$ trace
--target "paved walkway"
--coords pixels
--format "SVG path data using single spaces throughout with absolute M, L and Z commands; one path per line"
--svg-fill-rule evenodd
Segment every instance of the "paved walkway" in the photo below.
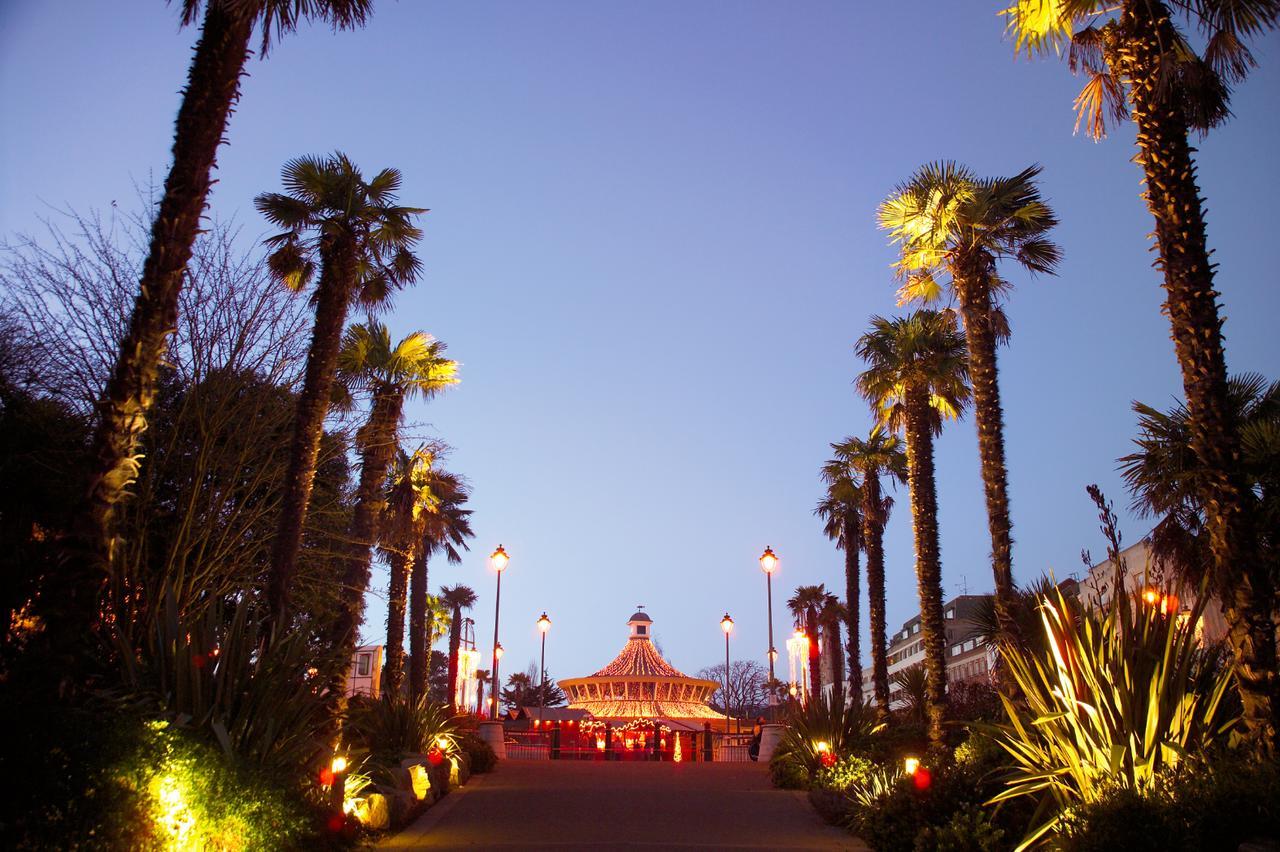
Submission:
M 801 793 L 776 790 L 770 785 L 766 767 L 754 763 L 686 764 L 506 760 L 492 774 L 475 776 L 467 786 L 449 795 L 406 830 L 382 843 L 381 849 L 459 849 L 466 848 L 615 850 L 637 848 L 863 850 L 867 848 L 844 831 L 824 824 Z

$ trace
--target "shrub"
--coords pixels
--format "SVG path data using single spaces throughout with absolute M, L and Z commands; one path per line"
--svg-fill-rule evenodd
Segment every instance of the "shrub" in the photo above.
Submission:
M 868 777 L 876 768 L 870 760 L 856 755 L 848 755 L 839 759 L 832 767 L 821 767 L 814 779 L 813 784 L 817 788 L 841 791 L 847 790 L 854 784 L 862 781 Z
M 486 773 L 491 771 L 497 766 L 497 758 L 493 749 L 488 743 L 472 732 L 466 732 L 457 737 L 456 741 L 457 747 L 468 756 L 470 761 L 470 772 L 475 773 Z
M 1066 811 L 1098 802 L 1115 787 L 1147 792 L 1164 771 L 1224 744 L 1239 715 L 1226 698 L 1234 673 L 1197 647 L 1193 627 L 1200 614 L 1198 606 L 1185 623 L 1153 606 L 1131 606 L 1127 594 L 1116 595 L 1112 607 L 1102 617 L 1086 612 L 1072 616 L 1060 592 L 1054 601 L 1045 596 L 1040 612 L 1046 643 L 1042 652 L 1004 648 L 1008 669 L 1025 699 L 1026 711 L 1002 696 L 1007 723 L 977 727 L 992 736 L 1014 761 L 1006 789 L 991 800 L 997 802 L 1023 797 L 1037 798 L 1043 816 L 1023 840 L 1028 844 L 1054 836 Z
M 873 709 L 860 701 L 847 702 L 842 693 L 834 693 L 829 697 L 823 695 L 815 696 L 808 705 L 792 712 L 787 720 L 788 726 L 771 761 L 771 772 L 777 785 L 797 789 L 806 787 L 821 767 L 818 743 L 826 743 L 829 751 L 840 757 L 865 749 L 872 735 L 878 728 Z M 799 773 L 803 773 L 803 781 L 798 780 Z
M 1003 841 L 1005 831 L 993 824 L 989 812 L 983 806 L 970 804 L 952 814 L 950 821 L 940 827 L 926 826 L 916 834 L 914 842 L 915 852 L 998 852 L 1008 847 Z
M 378 761 L 396 764 L 406 754 L 424 753 L 442 738 L 447 744 L 444 750 L 452 754 L 456 748 L 456 728 L 446 706 L 429 700 L 425 696 L 414 702 L 403 696 L 384 695 L 378 699 L 353 699 L 348 709 L 347 734 L 353 744 L 367 751 Z

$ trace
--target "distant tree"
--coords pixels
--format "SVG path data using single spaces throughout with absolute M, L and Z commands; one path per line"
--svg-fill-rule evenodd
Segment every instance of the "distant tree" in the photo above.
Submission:
M 924 665 L 917 663 L 894 673 L 891 679 L 892 684 L 897 687 L 894 697 L 904 703 L 904 709 L 908 716 L 918 722 L 927 722 L 927 711 L 930 706 L 926 669 Z
M 315 318 L 289 454 L 289 464 L 284 485 L 284 506 L 275 542 L 268 598 L 273 615 L 280 619 L 287 611 L 315 470 L 321 432 L 329 410 L 347 313 L 354 301 L 371 309 L 385 301 L 393 290 L 413 282 L 422 266 L 412 249 L 423 234 L 413 221 L 426 210 L 395 205 L 402 178 L 398 169 L 384 169 L 368 181 L 344 153 L 325 157 L 302 157 L 287 162 L 282 177 L 288 193 L 265 193 L 255 197 L 255 208 L 283 232 L 268 239 L 272 276 L 296 292 L 308 286 L 319 262 L 319 277 L 313 297 Z
M 905 432 L 916 555 L 916 570 L 929 698 L 929 734 L 933 747 L 942 748 L 946 690 L 946 645 L 942 606 L 941 565 L 938 528 L 937 490 L 933 456 L 933 438 L 940 433 L 944 417 L 958 417 L 969 397 L 967 358 L 964 339 L 956 329 L 953 314 L 920 309 L 907 317 L 891 320 L 874 316 L 871 330 L 859 339 L 856 350 L 868 367 L 857 379 L 859 389 L 889 430 Z
M 881 478 L 886 476 L 891 484 L 907 483 L 907 459 L 899 438 L 877 424 L 866 439 L 849 437 L 839 444 L 832 445 L 838 462 L 843 462 L 860 474 L 862 503 L 861 517 L 863 525 L 862 541 L 867 557 L 867 578 L 874 694 L 882 713 L 887 712 L 889 701 L 885 599 L 885 566 L 883 542 L 884 531 L 893 502 L 892 498 L 883 494 Z
M 430 472 L 428 484 L 435 499 L 433 510 L 421 517 L 420 542 L 414 553 L 410 575 L 410 654 L 421 655 L 423 644 L 429 649 L 433 637 L 448 627 L 449 610 L 445 607 L 443 618 L 432 607 L 427 596 L 429 559 L 438 553 L 443 553 L 450 564 L 459 564 L 462 560 L 461 552 L 468 549 L 467 540 L 473 536 L 469 518 L 472 512 L 464 507 L 469 498 L 469 489 L 461 477 L 433 466 Z M 416 696 L 423 693 L 425 672 L 410 666 L 410 694 Z
M 828 593 L 819 614 L 822 634 L 822 640 L 830 661 L 831 684 L 835 693 L 842 694 L 844 690 L 843 656 L 841 652 L 841 624 L 846 622 L 848 618 L 847 609 L 837 596 Z M 857 689 L 861 689 L 861 678 L 856 681 Z
M 815 509 L 815 513 L 824 523 L 824 532 L 844 554 L 847 627 L 849 640 L 847 648 L 850 677 L 860 690 L 862 679 L 859 607 L 860 603 L 859 552 L 863 547 L 862 496 L 860 481 L 851 467 L 843 458 L 835 458 L 825 463 L 822 469 L 822 476 L 828 491 Z
M 421 517 L 431 509 L 436 499 L 427 479 L 432 463 L 432 453 L 424 447 L 420 447 L 411 454 L 398 447 L 386 479 L 385 508 L 380 526 L 379 551 L 389 568 L 386 646 L 386 661 L 383 671 L 383 682 L 388 691 L 397 694 L 403 677 L 405 654 L 404 641 L 405 619 L 408 594 L 408 564 L 421 542 Z
M 458 676 L 458 654 L 461 646 L 462 632 L 462 610 L 469 610 L 477 601 L 477 594 L 467 586 L 442 587 L 440 597 L 443 603 L 450 607 L 452 613 L 448 651 L 448 701 L 451 713 L 457 713 L 456 700 Z
M 761 713 L 768 704 L 768 693 L 767 689 L 768 673 L 765 667 L 753 660 L 738 660 L 730 663 L 727 699 L 725 689 L 725 667 L 723 663 L 701 669 L 696 677 L 714 681 L 719 685 L 708 702 L 714 709 L 723 714 L 727 705 L 730 717 L 740 720 L 753 718 Z
M 540 672 L 536 664 L 531 664 L 526 671 L 510 675 L 506 686 L 501 693 L 501 701 L 508 709 L 518 709 L 524 707 L 557 707 L 566 704 L 566 698 L 548 671 L 545 687 L 539 685 Z

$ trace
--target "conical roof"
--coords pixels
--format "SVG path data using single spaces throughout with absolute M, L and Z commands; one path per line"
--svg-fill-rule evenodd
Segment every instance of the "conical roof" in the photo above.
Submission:
M 644 676 L 649 677 L 657 676 L 682 678 L 686 676 L 666 662 L 654 647 L 647 637 L 632 637 L 617 657 L 609 664 L 595 673 L 592 677 Z

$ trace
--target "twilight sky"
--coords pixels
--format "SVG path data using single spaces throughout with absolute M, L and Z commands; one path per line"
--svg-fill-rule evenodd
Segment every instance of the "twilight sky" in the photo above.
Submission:
M 1133 398 L 1165 406 L 1181 388 L 1151 257 L 1129 127 L 1098 145 L 1072 134 L 1071 102 L 1080 85 L 1060 62 L 1015 60 L 994 2 L 878 4 L 831 2 L 379 2 L 369 27 L 353 34 L 306 26 L 252 65 L 220 155 L 212 211 L 266 233 L 250 202 L 257 192 L 279 189 L 279 168 L 290 156 L 344 150 L 370 175 L 386 165 L 404 170 L 403 203 L 426 207 L 423 281 L 399 296 L 386 321 L 398 335 L 420 327 L 443 339 L 463 366 L 461 385 L 409 415 L 455 448 L 447 465 L 472 481 L 476 541 L 463 566 L 433 565 L 431 585 L 469 583 L 481 596 L 473 615 L 487 655 L 492 633 L 494 578 L 485 557 L 501 541 L 512 556 L 502 592 L 503 675 L 537 660 L 536 616 L 549 612 L 548 669 L 556 678 L 587 674 L 607 663 L 626 640 L 626 616 L 645 603 L 669 660 L 690 673 L 723 657 L 720 615 L 734 615 L 733 657 L 766 660 L 765 588 L 756 557 L 769 544 L 783 558 L 774 593 L 776 633 L 791 626 L 783 603 L 797 585 L 822 582 L 843 593 L 842 560 L 812 515 L 830 442 L 868 430 L 871 418 L 850 385 L 860 367 L 851 350 L 871 314 L 893 312 L 892 251 L 873 220 L 877 203 L 924 161 L 955 158 L 983 174 L 1009 174 L 1038 161 L 1066 257 L 1058 278 L 1030 279 L 1010 268 L 1012 343 L 1000 352 L 1018 580 L 1079 572 L 1081 547 L 1103 551 L 1084 485 L 1097 481 L 1120 508 L 1129 503 L 1114 465 L 1134 436 Z M 195 30 L 179 30 L 175 7 L 147 0 L 10 2 L 0 5 L 0 237 L 37 232 L 52 208 L 133 204 L 133 183 L 163 177 Z M 1280 39 L 1273 35 L 1254 46 L 1261 66 L 1233 97 L 1234 120 L 1200 144 L 1200 178 L 1225 310 L 1229 369 L 1280 374 L 1273 222 L 1263 216 L 1280 188 Z M 950 424 L 937 446 L 945 594 L 990 590 L 989 550 L 973 423 Z M 901 489 L 887 535 L 889 629 L 917 611 L 907 497 Z M 385 620 L 386 572 L 376 569 L 363 636 L 377 642 Z M 1122 510 L 1127 541 L 1139 539 L 1147 525 Z

